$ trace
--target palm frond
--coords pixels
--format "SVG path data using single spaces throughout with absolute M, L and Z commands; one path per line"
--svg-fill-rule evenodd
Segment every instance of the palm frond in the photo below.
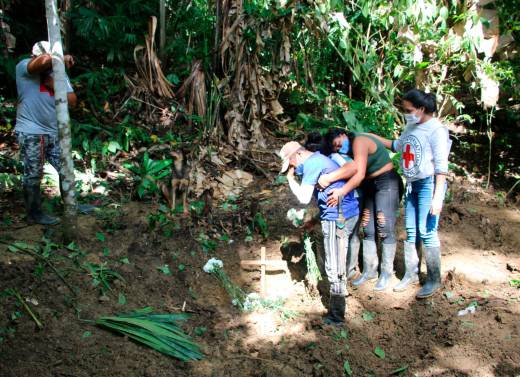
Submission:
M 185 313 L 169 314 L 152 314 L 153 308 L 147 307 L 128 313 L 121 313 L 114 316 L 108 316 L 102 317 L 96 320 L 96 324 L 114 331 L 125 335 L 134 340 L 160 352 L 179 359 L 185 361 L 199 360 L 203 358 L 199 345 L 191 340 L 191 338 L 178 326 L 177 322 L 189 318 L 190 315 Z

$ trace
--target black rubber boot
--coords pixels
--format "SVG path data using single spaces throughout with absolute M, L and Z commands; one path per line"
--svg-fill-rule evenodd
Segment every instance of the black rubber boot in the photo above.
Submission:
M 380 291 L 385 290 L 394 273 L 394 261 L 396 250 L 396 244 L 387 244 L 383 243 L 382 246 L 383 248 L 382 253 L 381 272 L 378 280 L 374 288 L 375 291 Z
M 330 294 L 330 299 L 328 315 L 324 318 L 324 322 L 329 325 L 340 326 L 344 324 L 345 320 L 346 300 L 345 296 L 335 295 Z
M 27 216 L 27 222 L 31 224 L 51 225 L 55 225 L 59 223 L 59 219 L 55 217 L 44 214 L 41 209 L 41 194 L 39 186 L 24 186 L 24 198 Z
M 347 280 L 351 280 L 357 275 L 358 269 L 358 263 L 360 244 L 359 237 L 352 237 L 349 242 L 348 256 L 347 267 Z
M 357 279 L 352 282 L 352 285 L 357 287 L 363 284 L 367 281 L 375 279 L 378 277 L 377 273 L 378 259 L 377 254 L 377 250 L 376 241 L 364 240 L 363 243 L 363 272 L 361 276 Z
M 97 207 L 87 204 L 81 204 L 77 202 L 76 203 L 76 211 L 82 214 L 89 214 L 93 212 Z M 60 176 L 59 183 L 60 195 L 63 201 L 64 196 L 63 192 L 64 192 L 62 185 L 62 179 Z M 75 194 L 76 196 L 76 192 L 74 192 Z
M 418 264 L 419 260 L 415 243 L 411 243 L 404 241 L 404 251 L 405 273 L 402 279 L 393 289 L 393 291 L 398 292 L 404 291 L 411 284 L 416 284 L 419 280 L 418 276 L 419 268 Z
M 441 286 L 440 263 L 441 265 L 440 256 L 440 247 L 425 247 L 425 256 L 427 268 L 427 278 L 425 283 L 419 291 L 416 296 L 416 298 L 420 299 L 429 297 L 433 295 Z

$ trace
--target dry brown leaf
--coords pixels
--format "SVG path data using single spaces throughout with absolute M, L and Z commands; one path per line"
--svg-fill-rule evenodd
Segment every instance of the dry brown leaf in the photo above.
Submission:
M 148 26 L 148 33 L 145 37 L 145 46 L 139 45 L 134 48 L 134 59 L 137 70 L 137 80 L 131 84 L 133 84 L 134 93 L 137 91 L 142 91 L 142 88 L 146 88 L 149 92 L 161 97 L 173 98 L 172 86 L 164 75 L 160 65 L 160 62 L 155 52 L 154 39 L 157 26 L 157 18 L 152 16 L 149 21 Z
M 277 116 L 278 115 L 283 114 L 284 111 L 278 100 L 273 100 L 270 102 L 271 108 L 271 112 L 273 116 Z
M 227 125 L 227 142 L 234 147 L 238 153 L 249 152 L 249 147 L 256 145 L 260 147 L 265 146 L 265 139 L 263 133 L 263 122 L 267 120 L 271 124 L 283 125 L 285 121 L 277 118 L 283 113 L 283 108 L 278 100 L 279 94 L 285 87 L 285 78 L 290 71 L 291 46 L 290 39 L 291 22 L 294 18 L 294 12 L 286 16 L 278 18 L 274 22 L 263 23 L 257 18 L 246 13 L 243 8 L 243 0 L 220 0 L 219 8 L 222 13 L 222 22 L 219 22 L 222 39 L 219 46 L 221 67 L 226 78 L 226 83 L 223 89 L 225 103 L 230 104 L 224 112 L 224 118 Z M 265 40 L 272 38 L 275 32 L 282 34 L 279 50 L 274 53 L 274 63 L 269 71 L 264 69 L 260 63 L 259 55 L 265 47 Z M 248 40 L 243 37 L 246 29 L 255 32 L 256 48 L 252 50 Z

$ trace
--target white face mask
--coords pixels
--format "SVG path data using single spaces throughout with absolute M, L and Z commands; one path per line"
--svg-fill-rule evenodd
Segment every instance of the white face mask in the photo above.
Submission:
M 404 114 L 404 117 L 406 121 L 406 123 L 411 125 L 419 123 L 420 119 L 416 114 Z

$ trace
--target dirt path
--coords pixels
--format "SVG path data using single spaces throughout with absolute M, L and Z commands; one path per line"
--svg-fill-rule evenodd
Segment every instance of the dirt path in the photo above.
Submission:
M 346 363 L 354 376 L 387 376 L 391 375 L 428 376 L 520 376 L 520 290 L 509 286 L 509 281 L 520 272 L 520 222 L 520 213 L 516 209 L 499 207 L 489 202 L 492 198 L 453 184 L 453 201 L 446 206 L 441 226 L 444 288 L 429 300 L 417 301 L 414 297 L 416 287 L 400 294 L 372 292 L 370 284 L 357 290 L 349 289 L 347 326 L 341 330 L 321 325 L 321 318 L 325 311 L 321 298 L 309 295 L 302 280 L 305 271 L 298 232 L 285 218 L 286 211 L 295 204 L 286 187 L 264 185 L 258 209 L 266 216 L 270 234 L 265 240 L 258 233 L 248 243 L 239 210 L 234 213 L 221 210 L 217 221 L 211 226 L 178 217 L 167 235 L 148 229 L 148 215 L 156 212 L 157 207 L 139 203 L 124 204 L 122 213 L 112 219 L 113 234 L 107 232 L 107 221 L 89 217 L 80 217 L 83 239 L 78 246 L 87 253 L 84 259 L 97 263 L 105 262 L 125 277 L 125 283 L 115 281 L 112 293 L 103 299 L 87 274 L 69 267 L 70 250 L 58 249 L 64 258 L 59 264 L 70 282 L 82 290 L 78 300 L 74 305 L 66 286 L 47 270 L 38 278 L 34 260 L 7 252 L 5 245 L 0 245 L 0 292 L 15 287 L 27 298 L 45 326 L 37 332 L 33 322 L 10 295 L 0 295 L 0 376 L 328 376 L 344 376 Z M 90 319 L 151 304 L 160 311 L 179 311 L 183 307 L 194 314 L 185 327 L 203 347 L 207 357 L 201 362 L 184 364 L 77 319 Z M 227 295 L 214 279 L 200 269 L 210 255 L 222 259 L 230 276 L 248 292 L 259 291 L 259 271 L 240 269 L 240 260 L 258 258 L 260 246 L 266 246 L 268 259 L 288 259 L 289 272 L 270 272 L 267 277 L 268 295 L 285 297 L 286 319 L 277 311 L 241 313 L 231 306 Z M 16 229 L 21 205 L 15 199 L 3 198 L 2 205 L 13 220 L 13 224 L 0 227 L 0 237 L 38 242 L 44 231 L 39 227 Z M 216 250 L 205 253 L 197 240 L 202 232 L 218 240 Z M 476 302 L 476 313 L 459 317 L 456 312 Z M 402 274 L 401 247 L 396 262 L 397 276 Z M 172 274 L 164 275 L 157 268 L 169 264 Z M 105 234 L 105 242 L 96 238 L 96 232 Z M 126 297 L 126 304 L 119 304 L 120 292 Z M 375 354 L 376 347 L 384 351 L 384 358 Z M 222 237 L 225 228 L 232 242 Z

